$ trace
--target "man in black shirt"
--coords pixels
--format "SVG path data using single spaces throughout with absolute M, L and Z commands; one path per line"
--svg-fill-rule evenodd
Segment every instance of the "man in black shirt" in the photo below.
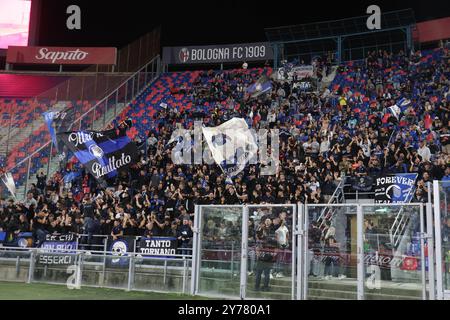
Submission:
M 84 217 L 91 217 L 91 219 L 94 215 L 94 206 L 91 199 L 89 198 L 87 198 L 87 199 L 83 201 L 83 205 L 82 212 Z
M 121 221 L 117 219 L 115 220 L 114 221 L 114 225 L 111 232 L 111 236 L 113 237 L 113 240 L 116 240 L 123 236 L 123 230 L 122 226 L 120 222 Z
M 47 229 L 48 223 L 48 217 L 49 213 L 45 208 L 44 211 L 39 211 L 33 219 L 33 235 L 35 242 L 36 246 L 38 246 L 43 242 L 45 241 L 46 236 L 48 233 Z
M 190 220 L 186 219 L 183 219 L 183 223 L 178 230 L 177 235 L 178 240 L 180 241 L 181 245 L 180 247 L 182 248 L 181 253 L 183 255 L 189 255 L 191 254 L 190 250 L 185 250 L 190 247 L 190 241 L 193 235 L 192 229 L 190 225 Z
M 225 198 L 226 204 L 235 204 L 239 203 L 239 200 L 236 194 L 235 190 L 233 186 L 229 186 L 227 190 L 225 192 Z

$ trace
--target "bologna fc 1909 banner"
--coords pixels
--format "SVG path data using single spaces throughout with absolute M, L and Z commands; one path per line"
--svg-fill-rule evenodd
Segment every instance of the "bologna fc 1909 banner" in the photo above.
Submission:
M 79 131 L 59 133 L 58 134 L 63 142 L 73 152 L 76 157 L 85 167 L 99 182 L 116 177 L 118 175 L 118 171 L 127 167 L 135 162 L 138 154 L 136 145 L 126 136 L 117 136 L 114 129 L 102 132 L 92 131 Z

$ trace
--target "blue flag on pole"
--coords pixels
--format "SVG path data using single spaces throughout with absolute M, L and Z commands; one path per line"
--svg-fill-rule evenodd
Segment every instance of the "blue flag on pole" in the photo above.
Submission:
M 267 77 L 263 76 L 264 77 L 259 78 L 255 83 L 249 86 L 246 90 L 247 94 L 251 95 L 252 98 L 255 98 L 263 94 L 272 90 L 272 86 L 271 82 Z

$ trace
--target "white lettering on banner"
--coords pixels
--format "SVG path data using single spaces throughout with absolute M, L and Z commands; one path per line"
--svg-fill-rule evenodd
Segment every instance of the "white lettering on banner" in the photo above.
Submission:
M 81 61 L 85 59 L 88 55 L 90 53 L 82 51 L 78 49 L 70 51 L 49 51 L 49 49 L 44 47 L 40 49 L 38 55 L 35 56 L 36 59 L 41 60 L 51 60 L 53 64 L 54 63 L 59 60 L 66 60 Z
M 191 60 L 193 61 L 210 60 L 222 60 L 229 59 L 229 48 L 215 48 L 213 49 L 192 49 L 191 54 Z
M 171 244 L 171 241 L 169 240 L 153 240 L 149 239 L 151 240 L 145 240 L 147 248 L 148 247 L 163 247 L 170 248 Z
M 67 255 L 63 256 L 52 256 L 43 255 L 39 256 L 39 263 L 42 264 L 50 264 L 54 265 L 61 264 L 69 264 L 73 261 L 72 260 L 71 256 Z
M 160 248 L 140 248 L 141 253 L 145 254 L 156 255 L 175 255 L 176 253 L 176 249 Z
M 402 177 L 397 176 L 393 176 L 391 177 L 382 177 L 377 179 L 377 185 L 386 184 L 400 184 L 404 185 L 413 186 L 415 182 L 415 179 L 413 179 Z
M 191 49 L 190 53 L 191 61 L 198 61 L 219 60 L 240 59 L 263 58 L 266 54 L 266 49 L 264 45 L 259 46 L 249 46 L 231 47 L 231 58 L 230 55 L 230 48 L 209 48 L 205 49 L 201 48 L 197 49 Z
M 74 143 L 75 146 L 77 146 L 93 140 L 93 138 L 94 136 L 99 137 L 103 137 L 103 134 L 99 133 L 89 132 L 91 133 L 79 132 L 73 132 L 69 135 L 68 140 L 68 141 Z
M 99 178 L 105 175 L 118 169 L 123 166 L 128 164 L 131 163 L 131 157 L 130 155 L 126 155 L 122 152 L 121 158 L 117 159 L 113 156 L 110 158 L 108 164 L 105 166 L 103 166 L 97 162 L 93 162 L 91 169 L 93 173 L 94 173 L 96 178 Z

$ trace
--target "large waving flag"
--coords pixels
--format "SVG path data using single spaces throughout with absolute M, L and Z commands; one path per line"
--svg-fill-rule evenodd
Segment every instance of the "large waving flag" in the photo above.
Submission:
M 415 184 L 418 174 L 416 173 L 409 173 L 405 174 L 395 174 L 378 177 L 375 182 L 375 203 L 409 203 L 414 195 Z
M 12 175 L 10 172 L 6 172 L 1 178 L 2 181 L 10 192 L 15 199 L 16 197 L 16 188 L 13 176 Z
M 258 148 L 254 137 L 249 129 L 247 124 L 243 118 L 233 118 L 232 119 L 216 127 L 203 127 L 202 130 L 205 138 L 214 160 L 228 177 L 232 177 L 236 175 L 244 169 L 246 165 L 257 153 Z
M 253 98 L 255 98 L 263 94 L 272 90 L 272 86 L 271 81 L 266 77 L 268 76 L 262 76 L 253 84 L 249 86 L 246 90 L 247 94 L 248 94 Z
M 394 106 L 389 107 L 389 111 L 397 118 L 398 121 L 400 119 L 401 111 L 401 109 L 396 105 L 392 105 Z
M 193 145 L 193 139 L 191 138 L 191 134 L 189 130 L 183 130 L 183 132 L 174 131 L 171 138 L 166 145 L 167 146 L 175 142 L 177 142 L 175 146 L 172 150 L 172 158 L 175 164 L 183 164 L 190 163 L 191 157 L 191 153 Z
M 57 133 L 61 132 L 65 132 L 71 130 L 75 120 L 75 107 L 71 106 L 63 111 L 58 111 L 50 110 L 41 114 L 43 115 L 51 137 L 54 146 L 56 150 L 59 154 L 63 153 L 62 145 L 58 143 Z
M 137 148 L 127 135 L 117 137 L 115 129 L 106 131 L 77 131 L 58 133 L 63 143 L 73 152 L 76 157 L 85 167 L 99 182 L 103 184 L 105 178 L 111 179 L 118 175 L 118 170 L 124 169 L 136 162 L 138 154 Z

